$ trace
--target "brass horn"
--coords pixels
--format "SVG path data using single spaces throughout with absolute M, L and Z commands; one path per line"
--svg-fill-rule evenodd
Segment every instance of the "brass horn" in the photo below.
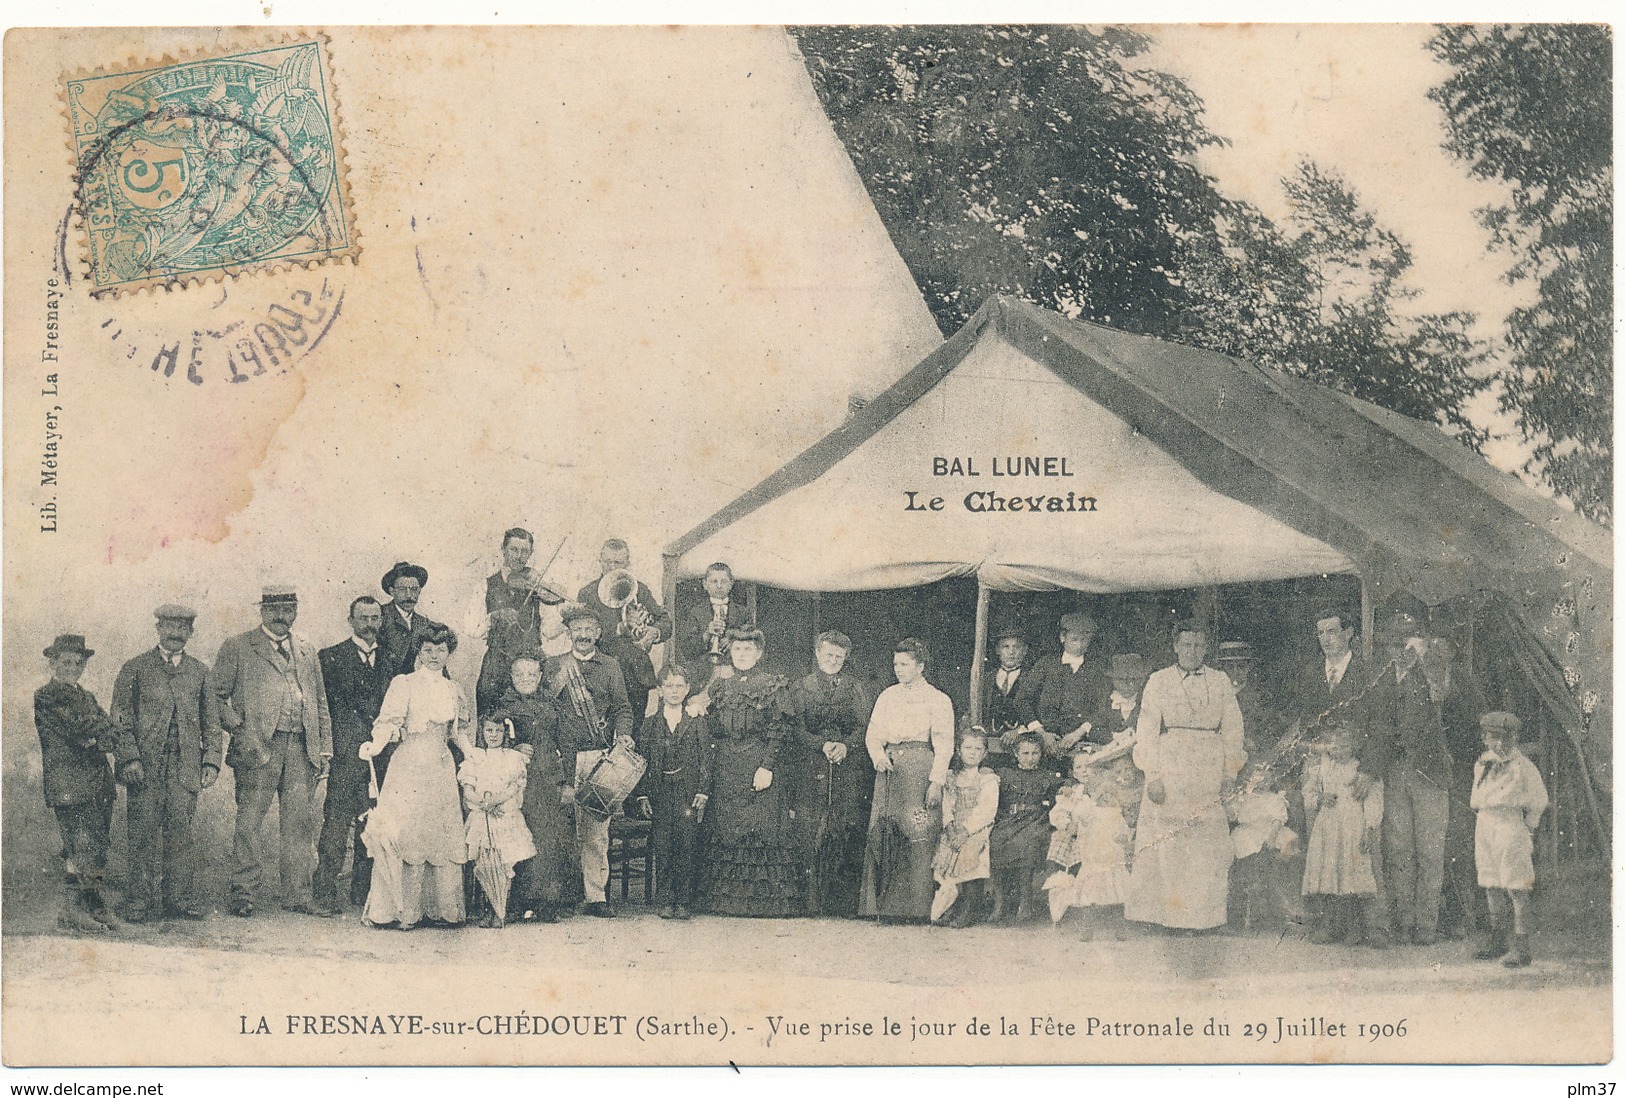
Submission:
M 618 633 L 629 638 L 646 653 L 659 641 L 659 630 L 649 612 L 637 599 L 638 583 L 627 569 L 617 569 L 604 575 L 598 584 L 597 595 L 606 608 L 621 611 L 621 620 L 617 628 Z
M 636 600 L 637 582 L 628 569 L 617 569 L 605 574 L 601 579 L 597 588 L 597 597 L 609 609 L 619 610 Z

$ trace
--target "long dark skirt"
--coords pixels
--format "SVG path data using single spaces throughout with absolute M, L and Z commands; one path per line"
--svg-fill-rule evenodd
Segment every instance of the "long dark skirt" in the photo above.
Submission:
M 932 862 L 941 829 L 941 809 L 927 807 L 926 800 L 934 754 L 928 742 L 892 744 L 887 749 L 893 770 L 877 773 L 860 897 L 859 915 L 922 920 L 928 918 L 933 895 Z
M 852 917 L 857 913 L 875 772 L 862 749 L 849 753 L 840 765 L 830 764 L 821 751 L 812 753 L 803 764 L 802 782 L 796 796 L 797 811 L 796 832 L 805 885 L 807 914 Z
M 707 809 L 708 841 L 705 848 L 700 900 L 706 910 L 719 914 L 746 916 L 785 916 L 801 914 L 799 876 L 785 808 L 783 784 L 777 775 L 767 790 L 753 790 L 754 775 L 765 759 L 767 744 L 754 736 L 719 740 L 713 766 L 713 795 Z
M 537 850 L 537 855 L 516 865 L 510 910 L 543 912 L 555 909 L 562 903 L 562 890 L 572 864 L 574 830 L 567 808 L 559 803 L 563 781 L 562 767 L 556 755 L 540 748 L 529 766 L 522 811 Z

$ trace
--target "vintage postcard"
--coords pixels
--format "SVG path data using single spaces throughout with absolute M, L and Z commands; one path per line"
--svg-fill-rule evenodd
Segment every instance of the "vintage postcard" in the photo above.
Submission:
M 1611 30 L 1604 26 L 1168 26 L 79 28 L 13 30 L 5 37 L 3 1056 L 6 1066 L 1602 1063 L 1612 1060 Z

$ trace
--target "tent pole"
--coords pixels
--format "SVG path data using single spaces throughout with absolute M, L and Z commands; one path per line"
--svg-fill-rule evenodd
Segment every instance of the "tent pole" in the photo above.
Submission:
M 980 725 L 982 721 L 982 704 L 984 669 L 983 655 L 986 650 L 989 626 L 988 622 L 990 599 L 990 592 L 978 574 L 978 584 L 974 631 L 974 646 L 970 668 L 970 716 L 972 725 Z
M 1368 664 L 1372 657 L 1374 642 L 1375 609 L 1370 587 L 1364 572 L 1361 576 L 1361 643 L 1362 657 Z
M 668 643 L 663 663 L 669 665 L 678 663 L 677 653 L 678 635 L 680 619 L 677 603 L 677 589 L 676 558 L 663 554 L 662 587 L 665 607 L 673 623 L 672 637 Z

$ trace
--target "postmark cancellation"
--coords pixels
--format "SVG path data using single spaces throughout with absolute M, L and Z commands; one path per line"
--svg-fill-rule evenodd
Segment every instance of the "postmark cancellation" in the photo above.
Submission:
M 223 278 L 240 273 L 356 257 L 360 249 L 350 198 L 327 40 L 322 35 L 301 35 L 253 48 L 80 72 L 64 79 L 75 163 L 74 198 L 83 227 L 82 242 L 91 291 L 98 295 Z

